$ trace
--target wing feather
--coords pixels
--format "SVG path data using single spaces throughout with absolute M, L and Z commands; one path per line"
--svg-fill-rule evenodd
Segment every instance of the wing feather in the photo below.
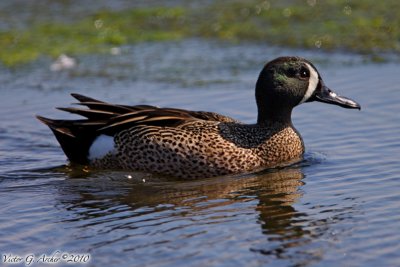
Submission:
M 118 105 L 105 102 L 89 97 L 82 95 L 73 93 L 72 96 L 79 101 L 78 105 L 84 106 L 88 108 L 61 107 L 57 109 L 82 116 L 86 118 L 85 120 L 52 120 L 40 117 L 40 120 L 49 126 L 53 130 L 70 136 L 85 135 L 96 136 L 102 133 L 113 135 L 118 132 L 126 129 L 139 126 L 178 127 L 192 121 L 200 120 L 204 121 L 225 122 L 239 122 L 231 118 L 213 112 L 195 111 L 173 108 L 161 108 L 149 105 L 138 105 L 134 106 Z

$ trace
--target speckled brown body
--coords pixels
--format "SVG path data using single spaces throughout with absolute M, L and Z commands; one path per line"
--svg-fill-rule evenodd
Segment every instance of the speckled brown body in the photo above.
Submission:
M 226 123 L 203 121 L 193 121 L 178 127 L 163 127 L 147 126 L 137 127 L 123 131 L 115 136 L 116 154 L 110 154 L 103 158 L 92 162 L 93 166 L 101 167 L 138 170 L 167 174 L 183 178 L 207 177 L 253 170 L 258 168 L 270 166 L 300 158 L 304 151 L 303 142 L 297 132 L 289 125 L 247 125 L 235 123 Z

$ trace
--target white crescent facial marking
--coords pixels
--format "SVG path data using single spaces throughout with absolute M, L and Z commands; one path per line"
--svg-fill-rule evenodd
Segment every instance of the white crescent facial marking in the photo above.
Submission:
M 309 84 L 306 92 L 299 104 L 306 102 L 312 95 L 316 89 L 319 81 L 319 76 L 317 72 L 312 66 L 307 63 L 304 64 L 308 67 L 308 68 L 310 72 Z
M 115 153 L 115 147 L 114 138 L 110 136 L 104 135 L 99 135 L 94 141 L 90 147 L 89 152 L 88 159 L 91 160 L 99 159 L 103 157 L 109 153 Z

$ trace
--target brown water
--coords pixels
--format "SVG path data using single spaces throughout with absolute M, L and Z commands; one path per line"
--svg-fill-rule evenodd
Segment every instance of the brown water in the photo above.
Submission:
M 248 44 L 232 45 L 193 40 L 176 43 L 144 44 L 123 48 L 121 56 L 88 56 L 80 58 L 79 67 L 67 72 L 51 72 L 47 60 L 13 70 L 0 70 L 0 223 L 0 252 L 3 260 L 9 253 L 23 257 L 33 254 L 37 259 L 43 254 L 90 254 L 90 263 L 67 266 L 354 266 L 400 266 L 400 65 L 395 63 L 379 64 L 365 63 L 358 56 L 315 53 L 293 50 L 283 50 Z M 304 138 L 306 149 L 305 160 L 293 167 L 243 175 L 185 181 L 168 180 L 141 173 L 104 171 L 86 172 L 69 166 L 51 131 L 34 119 L 35 114 L 58 118 L 69 116 L 52 109 L 56 106 L 65 106 L 74 100 L 67 94 L 76 92 L 113 102 L 129 104 L 148 104 L 219 112 L 249 122 L 255 122 L 254 83 L 264 62 L 280 55 L 297 55 L 306 57 L 316 64 L 328 86 L 340 93 L 356 100 L 363 106 L 361 112 L 318 103 L 307 103 L 295 109 L 293 122 Z M 33 266 L 47 266 L 40 261 Z M 68 265 L 62 259 L 60 265 Z

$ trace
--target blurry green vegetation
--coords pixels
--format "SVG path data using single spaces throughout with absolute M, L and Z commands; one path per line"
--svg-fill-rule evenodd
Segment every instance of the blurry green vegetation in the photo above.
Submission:
M 13 29 L 0 31 L 0 61 L 9 66 L 32 61 L 42 55 L 55 57 L 63 53 L 74 55 L 85 53 L 106 52 L 112 47 L 144 41 L 174 40 L 193 37 L 212 38 L 235 42 L 244 41 L 253 41 L 289 47 L 318 48 L 327 50 L 338 49 L 367 54 L 379 60 L 381 53 L 400 53 L 400 2 L 396 0 L 381 1 L 369 0 L 348 1 L 344 0 L 307 0 L 303 1 L 272 1 L 220 2 L 199 8 L 167 7 L 140 8 L 116 12 L 104 11 L 98 12 L 82 20 L 66 23 L 56 22 L 34 23 L 22 30 Z

